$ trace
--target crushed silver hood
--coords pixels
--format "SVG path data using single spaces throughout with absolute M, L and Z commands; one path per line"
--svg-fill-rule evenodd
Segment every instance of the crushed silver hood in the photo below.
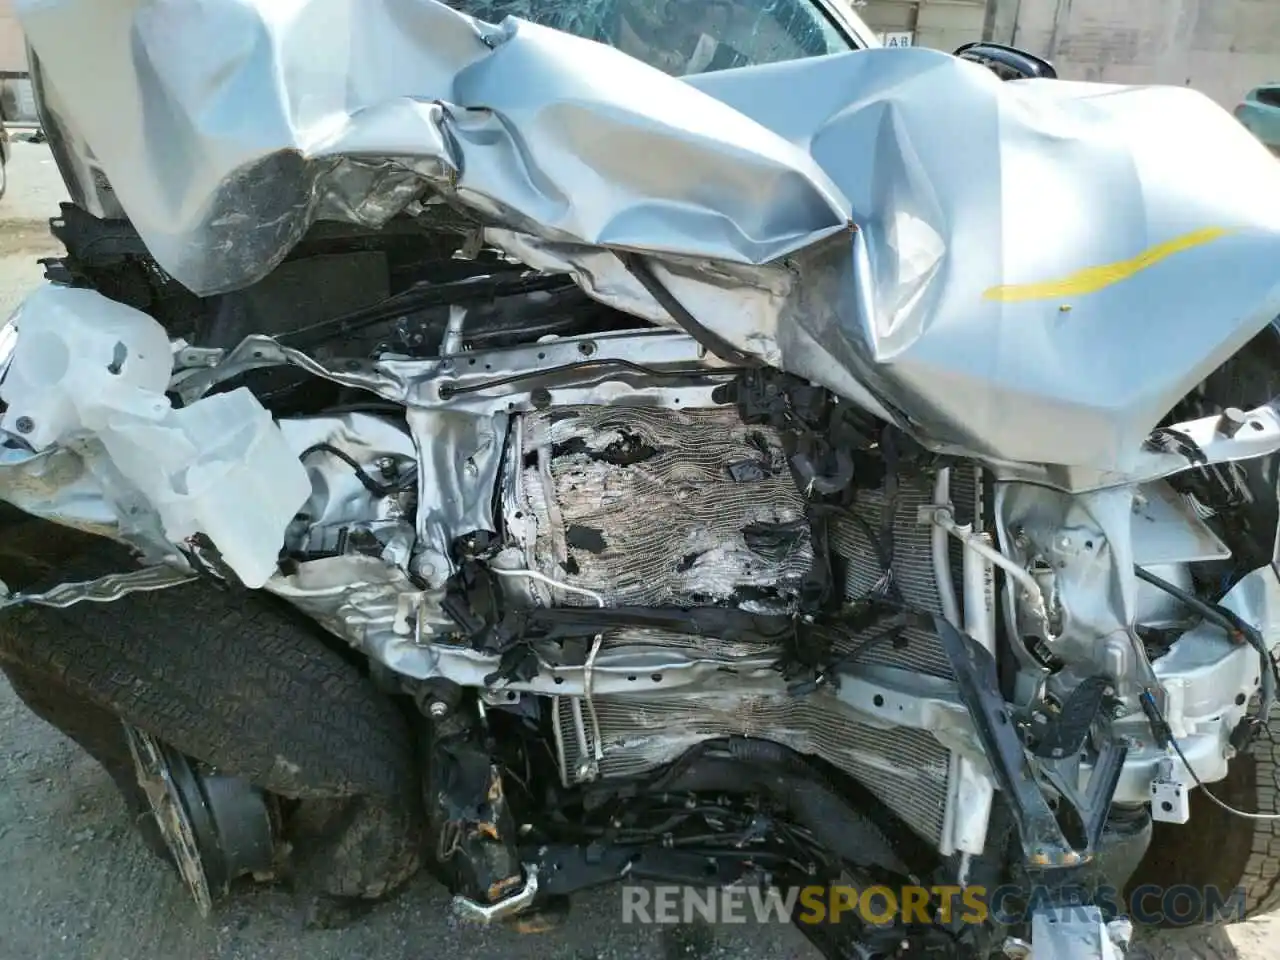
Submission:
M 701 323 L 737 347 L 904 423 L 929 443 L 998 461 L 1053 464 L 1111 472 L 1131 469 L 1148 430 L 1181 396 L 1280 312 L 1280 165 L 1228 114 L 1194 91 L 1038 81 L 1003 83 L 979 66 L 925 49 L 875 50 L 676 80 L 607 47 L 513 19 L 494 27 L 429 0 L 18 0 L 21 21 L 38 58 L 46 110 L 101 170 L 161 266 L 199 294 L 242 288 L 269 272 L 317 219 L 377 226 L 404 212 L 431 223 L 439 210 L 484 224 L 488 240 L 535 267 L 570 271 L 595 296 L 653 321 L 672 323 L 613 253 L 636 251 Z

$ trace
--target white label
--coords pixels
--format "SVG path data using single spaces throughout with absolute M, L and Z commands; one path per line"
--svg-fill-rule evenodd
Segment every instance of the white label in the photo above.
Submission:
M 914 45 L 914 33 L 911 31 L 895 31 L 884 33 L 880 35 L 881 42 L 886 47 L 909 47 Z

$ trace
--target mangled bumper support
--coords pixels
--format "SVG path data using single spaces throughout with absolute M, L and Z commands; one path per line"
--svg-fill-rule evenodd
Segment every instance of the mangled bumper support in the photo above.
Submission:
M 1083 683 L 1065 706 L 1051 736 L 1043 736 L 1035 753 L 1022 742 L 1013 716 L 998 687 L 996 661 L 992 653 L 939 617 L 935 622 L 941 642 L 957 678 L 958 691 L 971 716 L 994 775 L 1012 809 L 1028 865 L 1038 870 L 1076 867 L 1091 859 L 1102 833 L 1128 749 L 1110 735 L 1108 715 L 1102 710 L 1104 686 L 1090 682 Z M 1044 795 L 1042 779 L 1058 792 L 1077 822 L 1076 843 L 1070 841 Z M 1086 790 L 1079 790 L 1080 752 L 1091 729 L 1101 729 L 1101 743 Z
M 425 802 L 435 864 L 455 897 L 454 910 L 461 918 L 482 923 L 504 920 L 528 909 L 537 897 L 539 886 L 536 864 L 522 864 L 516 844 L 516 826 L 506 796 L 501 770 L 493 758 L 485 715 L 479 700 L 468 704 L 457 688 L 443 689 L 441 696 L 427 700 L 425 713 L 431 718 L 427 739 Z

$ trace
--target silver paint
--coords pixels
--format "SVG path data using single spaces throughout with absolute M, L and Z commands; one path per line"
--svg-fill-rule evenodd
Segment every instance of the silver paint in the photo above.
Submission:
M 135 592 L 149 592 L 166 589 L 194 581 L 197 577 L 191 570 L 171 566 L 157 565 L 117 574 L 106 575 L 91 581 L 62 583 L 50 590 L 39 592 L 5 593 L 0 599 L 0 609 L 27 604 L 56 608 L 65 608 L 81 602 L 112 602 Z
M 1003 83 L 982 67 L 925 48 L 874 50 L 675 79 L 614 50 L 515 19 L 484 25 L 431 0 L 303 0 L 282 17 L 268 0 L 104 4 L 91 0 L 21 0 L 18 11 L 57 109 L 59 152 L 90 153 L 161 266 L 199 294 L 239 288 L 270 272 L 317 218 L 379 226 L 403 211 L 429 227 L 440 201 L 470 217 L 511 254 L 570 269 L 589 292 L 634 313 L 669 323 L 611 252 L 636 251 L 703 324 L 739 348 L 906 423 L 935 447 L 1065 470 L 1122 474 L 1138 466 L 1141 440 L 1177 399 L 1280 313 L 1280 166 L 1229 114 L 1192 90 L 1038 81 Z M 1206 230 L 1222 231 L 1112 283 L 1052 286 Z M 1048 283 L 1039 295 L 1002 301 L 990 290 Z M 331 27 L 359 11 L 359 40 Z M 314 65 L 343 63 L 341 76 Z

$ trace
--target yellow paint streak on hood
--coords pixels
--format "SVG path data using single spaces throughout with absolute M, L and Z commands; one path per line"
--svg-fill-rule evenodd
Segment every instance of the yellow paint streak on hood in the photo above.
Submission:
M 1162 261 L 1185 251 L 1208 244 L 1234 232 L 1230 228 L 1208 227 L 1185 234 L 1149 248 L 1131 259 L 1082 269 L 1062 278 L 1035 283 L 997 286 L 985 290 L 983 299 L 1007 303 L 1062 298 L 1091 294 L 1131 278 L 1140 272 Z

